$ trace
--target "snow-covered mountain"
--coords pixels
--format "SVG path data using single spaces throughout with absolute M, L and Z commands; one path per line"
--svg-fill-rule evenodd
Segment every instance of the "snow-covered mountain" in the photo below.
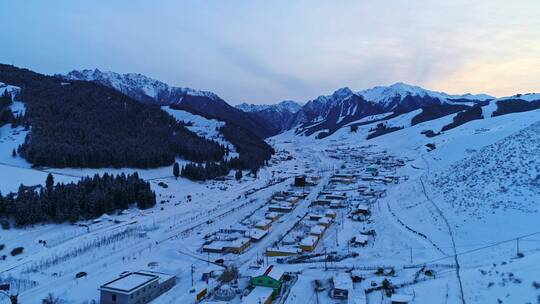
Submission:
M 495 97 L 484 94 L 474 94 L 452 95 L 442 92 L 437 92 L 425 89 L 418 86 L 409 85 L 401 82 L 388 86 L 378 86 L 358 92 L 358 94 L 362 96 L 368 101 L 382 104 L 387 109 L 391 110 L 400 106 L 405 99 L 409 97 L 430 98 L 439 100 L 442 102 L 450 103 L 454 102 L 479 101 L 484 101 L 494 99 Z
M 327 130 L 331 134 L 347 123 L 372 115 L 386 113 L 405 113 L 426 107 L 447 104 L 464 104 L 473 105 L 479 103 L 484 103 L 495 98 L 485 94 L 476 94 L 452 95 L 441 92 L 437 92 L 402 83 L 398 83 L 388 86 L 380 86 L 356 92 L 347 87 L 336 90 L 333 94 L 326 96 L 321 96 L 307 103 L 293 118 L 289 127 L 298 127 L 298 131 L 308 135 L 321 130 Z
M 220 100 L 219 96 L 212 92 L 197 90 L 189 88 L 178 87 L 174 87 L 160 81 L 141 74 L 135 73 L 120 74 L 115 72 L 86 69 L 79 71 L 75 70 L 63 76 L 66 80 L 79 80 L 90 81 L 114 88 L 119 91 L 138 100 L 149 102 L 157 102 L 162 105 L 167 105 L 179 103 L 187 96 L 193 96 L 206 97 L 212 100 Z
M 113 88 L 141 102 L 152 103 L 156 103 L 161 106 L 170 106 L 179 110 L 184 110 L 196 115 L 201 115 L 209 119 L 217 119 L 223 121 L 227 121 L 242 127 L 258 136 L 262 138 L 277 134 L 278 130 L 267 124 L 259 122 L 254 116 L 233 107 L 226 102 L 216 94 L 211 92 L 172 86 L 144 75 L 131 73 L 125 74 L 121 74 L 113 72 L 104 72 L 97 69 L 93 70 L 72 71 L 66 75 L 58 75 L 67 80 L 76 80 L 89 81 Z
M 236 106 L 239 109 L 245 112 L 258 112 L 267 110 L 271 110 L 279 112 L 286 112 L 295 113 L 302 108 L 302 104 L 295 101 L 290 100 L 286 100 L 276 104 L 254 104 L 242 103 Z
M 243 103 L 236 106 L 237 108 L 254 116 L 259 120 L 264 121 L 270 125 L 274 128 L 280 131 L 286 130 L 290 126 L 293 115 L 297 112 L 302 108 L 301 104 L 294 101 L 287 100 L 281 102 L 277 104 L 267 105 L 259 105 Z

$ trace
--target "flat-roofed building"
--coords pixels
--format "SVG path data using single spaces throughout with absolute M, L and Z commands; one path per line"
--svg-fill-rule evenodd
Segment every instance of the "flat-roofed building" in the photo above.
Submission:
M 100 286 L 100 304 L 144 304 L 150 302 L 173 287 L 176 283 L 176 277 L 173 275 L 150 271 L 140 271 L 136 272 L 130 272 L 123 275 L 118 278 Z

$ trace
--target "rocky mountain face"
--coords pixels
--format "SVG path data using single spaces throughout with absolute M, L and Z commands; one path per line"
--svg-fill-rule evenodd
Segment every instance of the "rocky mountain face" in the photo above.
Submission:
M 302 108 L 301 104 L 294 101 L 282 101 L 281 103 L 270 105 L 259 105 L 243 103 L 236 106 L 239 109 L 245 112 L 250 114 L 258 120 L 266 123 L 274 129 L 281 131 L 288 129 L 291 124 L 293 116 L 297 112 Z

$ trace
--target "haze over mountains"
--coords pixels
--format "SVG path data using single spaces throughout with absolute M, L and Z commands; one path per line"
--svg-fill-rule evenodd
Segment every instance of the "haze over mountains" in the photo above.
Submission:
M 92 70 L 73 71 L 62 77 L 69 80 L 82 80 L 95 82 L 115 89 L 141 102 L 156 103 L 160 105 L 166 105 L 211 117 L 232 121 L 250 130 L 262 138 L 278 134 L 285 130 L 297 128 L 298 132 L 309 135 L 322 130 L 326 130 L 330 133 L 349 123 L 367 116 L 385 113 L 404 113 L 425 107 L 445 105 L 470 105 L 483 103 L 496 98 L 486 94 L 472 94 L 452 95 L 398 82 L 389 86 L 379 86 L 359 91 L 354 91 L 347 87 L 336 90 L 333 94 L 320 96 L 305 103 L 287 100 L 276 104 L 266 105 L 259 105 L 244 103 L 232 107 L 215 93 L 188 88 L 173 87 L 165 83 L 140 74 L 120 74 L 112 72 L 103 72 L 96 69 Z

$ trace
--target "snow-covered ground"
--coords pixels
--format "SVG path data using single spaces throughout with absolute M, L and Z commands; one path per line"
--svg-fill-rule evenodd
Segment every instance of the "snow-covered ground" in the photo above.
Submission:
M 309 204 L 323 191 L 347 193 L 347 208 L 334 209 L 337 216 L 312 253 L 318 255 L 299 263 L 279 263 L 276 257 L 268 257 L 264 263 L 277 265 L 294 276 L 294 281 L 277 303 L 346 303 L 329 297 L 330 279 L 337 273 L 352 273 L 362 278 L 361 282 L 354 283 L 351 292 L 367 299 L 367 303 L 390 303 L 378 288 L 386 278 L 396 287 L 395 293 L 414 296 L 413 303 L 536 303 L 540 292 L 539 278 L 540 240 L 537 202 L 540 197 L 540 165 L 537 154 L 540 143 L 540 110 L 476 120 L 429 138 L 420 133 L 426 130 L 438 130 L 452 121 L 453 115 L 411 126 L 410 121 L 416 113 L 403 114 L 388 121 L 388 126 L 403 126 L 403 129 L 366 141 L 366 136 L 376 123 L 360 126 L 355 133 L 346 126 L 325 139 L 295 135 L 293 131 L 288 131 L 268 140 L 278 151 L 268 166 L 262 169 L 256 178 L 246 175 L 240 182 L 229 176 L 225 180 L 199 183 L 173 178 L 171 167 L 138 171 L 141 177 L 149 180 L 158 197 L 157 207 L 143 211 L 132 209 L 103 217 L 101 221 L 58 225 L 48 224 L 22 229 L 1 230 L 0 244 L 7 244 L 3 254 L 18 246 L 25 246 L 23 254 L 0 261 L 0 275 L 3 280 L 13 276 L 19 283 L 21 303 L 38 303 L 50 291 L 71 303 L 88 303 L 99 298 L 98 287 L 123 272 L 149 268 L 177 275 L 177 285 L 152 303 L 194 303 L 191 280 L 192 268 L 196 287 L 202 283 L 201 274 L 210 269 L 222 271 L 222 267 L 209 263 L 223 257 L 226 264 L 238 266 L 240 272 L 239 289 L 247 287 L 247 278 L 256 271 L 250 267 L 263 257 L 266 249 L 283 240 L 292 240 L 313 223 L 302 220 L 304 215 L 322 210 Z M 321 177 L 317 184 L 306 189 L 308 197 L 299 202 L 294 210 L 274 224 L 265 238 L 240 255 L 207 254 L 200 251 L 207 235 L 239 223 L 247 217 L 261 218 L 261 211 L 276 192 L 291 189 L 292 178 L 299 174 Z M 0 192 L 15 191 L 20 183 L 27 185 L 43 183 L 48 172 L 54 172 L 56 182 L 67 182 L 89 174 L 108 172 L 133 172 L 133 169 L 52 169 L 36 170 L 23 159 L 10 154 L 23 141 L 26 131 L 5 126 L 0 129 Z M 223 140 L 215 131 L 221 122 L 166 108 L 176 119 L 193 122 L 191 129 L 201 135 L 218 141 Z M 350 211 L 358 203 L 369 204 L 371 215 L 366 221 L 354 221 Z M 366 175 L 367 168 L 374 165 L 380 168 L 380 176 L 396 178 L 397 183 L 382 183 Z M 351 246 L 351 237 L 373 230 L 365 247 Z M 332 183 L 331 176 L 336 173 L 357 175 L 350 184 Z M 369 200 L 358 190 L 364 187 L 387 194 L 379 199 Z M 313 280 L 320 280 L 326 290 L 316 293 L 313 287 Z M 336 259 L 324 261 L 324 253 L 335 252 Z M 74 275 L 81 271 L 88 273 L 86 277 L 77 280 Z M 218 281 L 210 279 L 209 286 L 217 286 Z M 483 108 L 486 113 L 494 111 L 489 105 Z M 239 295 L 230 303 L 242 303 Z M 386 167 L 381 160 L 394 164 Z

